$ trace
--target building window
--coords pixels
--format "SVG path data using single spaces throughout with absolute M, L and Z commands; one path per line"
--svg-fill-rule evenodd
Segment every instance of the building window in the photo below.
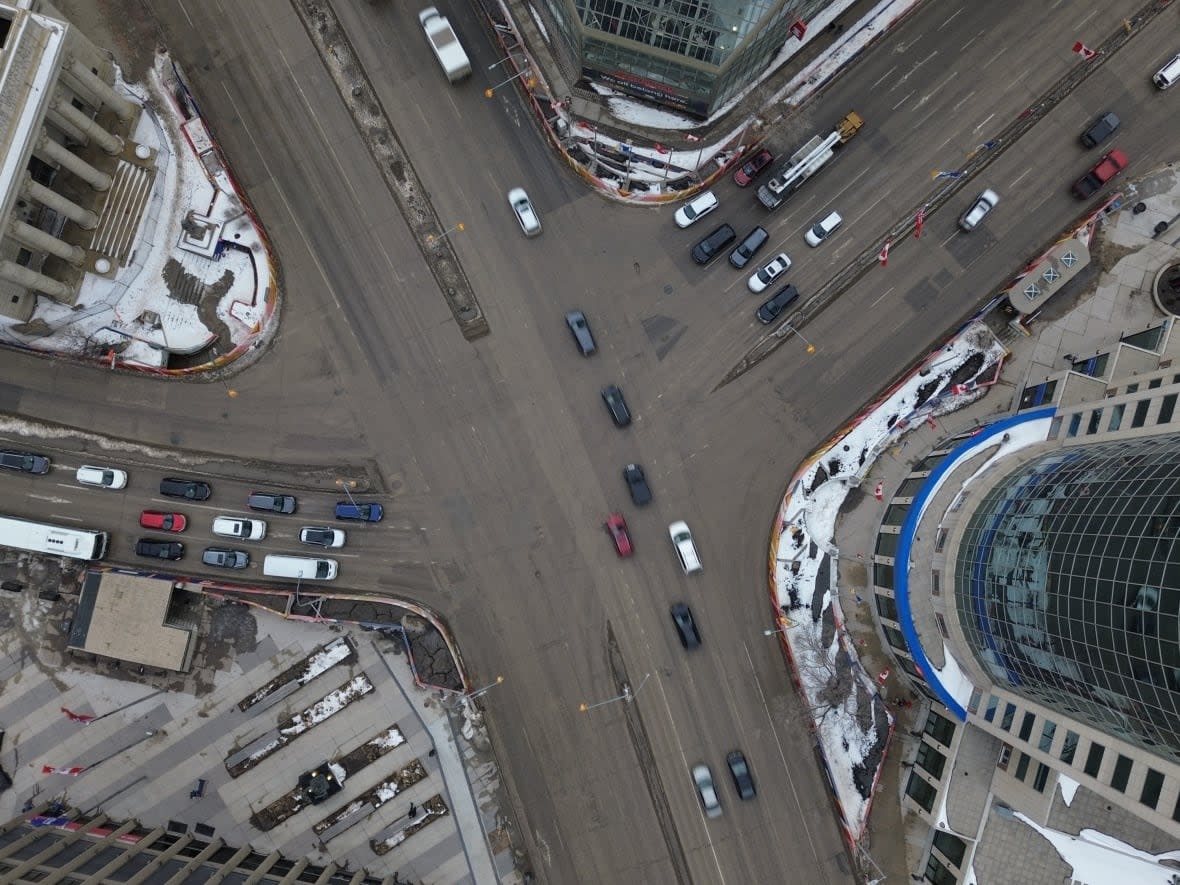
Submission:
M 1013 747 L 1007 744 L 1003 744 L 1000 751 L 997 761 L 997 767 L 1002 771 L 1007 771 Z
M 941 745 L 949 747 L 952 743 L 955 730 L 954 722 L 932 711 L 928 715 L 924 730 L 924 732 Z
M 968 704 L 968 712 L 972 714 L 977 714 L 982 696 L 980 689 L 973 687 Z
M 1097 433 L 1099 429 L 1103 409 L 1095 409 L 1091 411 L 1086 432 L 1087 435 L 1093 435 Z
M 989 696 L 984 716 L 985 721 L 989 722 L 993 722 L 998 705 L 999 700 L 995 695 Z
M 965 857 L 966 849 L 966 843 L 960 838 L 948 832 L 942 831 L 936 831 L 933 840 L 933 847 L 939 851 L 953 866 L 961 868 Z
M 1021 781 L 1024 781 L 1031 761 L 1031 759 L 1026 753 L 1020 752 L 1015 773 L 1016 778 Z
M 946 758 L 929 743 L 921 742 L 916 758 L 916 764 L 926 771 L 936 780 L 940 779 L 945 768 Z
M 1103 745 L 1096 743 L 1092 743 L 1089 749 L 1084 767 L 1084 773 L 1091 777 L 1097 777 L 1100 770 L 1105 749 Z
M 949 639 L 949 632 L 943 615 L 936 611 L 934 614 L 937 628 L 944 639 Z
M 903 651 L 907 651 L 907 645 L 903 634 L 897 629 L 887 624 L 883 624 L 882 629 L 890 645 L 894 648 Z
M 1178 396 L 1177 394 L 1173 393 L 1165 396 L 1162 401 L 1161 409 L 1157 418 L 1157 424 L 1162 424 L 1170 422 L 1172 420 Z
M 939 528 L 936 533 L 935 550 L 937 552 L 942 552 L 944 547 L 947 536 L 947 530 L 943 528 Z
M 1015 704 L 1007 703 L 1004 711 L 1000 725 L 1000 728 L 1005 731 L 1009 731 L 1013 723 L 1016 710 Z
M 1067 431 L 1067 437 L 1071 438 L 1076 437 L 1080 429 L 1082 417 L 1080 413 L 1076 413 L 1070 416 Z
M 1055 734 L 1056 726 L 1054 722 L 1048 720 L 1043 723 L 1042 734 L 1040 738 L 1038 746 L 1039 750 L 1045 753 L 1049 752 L 1051 748 Z
M 1130 776 L 1132 768 L 1132 759 L 1119 753 L 1117 756 L 1111 783 L 1112 787 L 1120 792 L 1125 792 Z
M 1033 786 L 1038 792 L 1043 792 L 1047 782 L 1048 776 L 1050 770 L 1048 766 L 1043 763 L 1039 763 L 1034 777 Z
M 874 595 L 877 611 L 882 618 L 894 621 L 898 621 L 898 613 L 895 599 L 878 593 Z
M 1153 769 L 1149 768 L 1147 771 L 1139 802 L 1154 810 L 1157 805 L 1164 780 L 1163 774 Z
M 937 791 L 915 772 L 912 771 L 906 787 L 906 794 L 928 813 L 931 812 Z
M 1131 424 L 1132 428 L 1142 427 L 1145 423 L 1150 406 L 1150 400 L 1139 400 L 1136 405 Z
M 1059 758 L 1062 762 L 1068 765 L 1072 765 L 1079 741 L 1079 735 L 1068 729 Z
M 1019 739 L 1022 741 L 1029 741 L 1035 721 L 1035 714 L 1031 712 L 1026 712 L 1023 717 L 1019 732 Z
M 940 596 L 940 574 L 938 570 L 932 570 L 931 575 L 931 592 L 932 596 Z
M 1172 814 L 1172 819 L 1177 822 L 1180 822 L 1180 795 L 1178 795 Z
M 950 871 L 939 859 L 930 854 L 927 859 L 927 864 L 924 872 L 923 881 L 932 883 L 932 885 L 954 885 L 957 881 L 957 876 Z
M 1120 428 L 1123 416 L 1126 408 L 1125 404 L 1118 404 L 1112 408 L 1107 430 L 1110 432 L 1116 431 Z
M 1149 381 L 1148 385 L 1148 389 L 1155 389 L 1159 388 L 1162 384 L 1162 378 L 1154 378 Z
M 1132 383 L 1128 384 L 1125 390 L 1125 393 L 1130 394 L 1139 391 L 1139 383 Z
M 890 532 L 882 532 L 877 535 L 874 553 L 877 555 L 891 557 L 895 556 L 901 535 Z
M 874 585 L 889 589 L 893 589 L 894 571 L 893 566 L 886 564 L 874 562 Z

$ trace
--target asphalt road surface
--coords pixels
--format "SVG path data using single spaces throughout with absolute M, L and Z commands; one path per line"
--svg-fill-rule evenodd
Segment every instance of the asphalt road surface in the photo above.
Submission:
M 722 259 L 704 271 L 688 261 L 688 247 L 715 224 L 768 225 L 767 257 L 784 248 L 796 263 L 786 279 L 812 290 L 931 192 L 933 169 L 952 169 L 1081 60 L 1068 49 L 1075 38 L 1101 44 L 1135 8 L 1125 1 L 1079 11 L 1060 1 L 1030 16 L 1017 4 L 928 3 L 770 142 L 784 154 L 855 108 L 867 124 L 838 161 L 770 217 L 728 181 L 717 188 L 723 206 L 698 228 L 679 232 L 665 209 L 620 208 L 592 194 L 549 152 L 511 89 L 486 100 L 483 89 L 504 79 L 470 9 L 443 6 L 461 32 L 477 71 L 469 84 L 448 86 L 420 33 L 413 10 L 393 4 L 337 4 L 337 11 L 444 225 L 465 225 L 451 236 L 492 327 L 490 337 L 465 342 L 297 18 L 281 3 L 248 1 L 238 5 L 147 3 L 274 243 L 284 283 L 283 325 L 273 349 L 231 386 L 130 378 L 6 354 L 0 409 L 158 446 L 272 462 L 369 470 L 387 507 L 387 522 L 367 530 L 341 574 L 349 589 L 381 588 L 430 603 L 450 620 L 478 683 L 506 679 L 483 698 L 533 863 L 549 882 L 849 882 L 852 877 L 803 715 L 773 637 L 765 583 L 767 532 L 785 483 L 800 459 L 1082 212 L 1067 186 L 1098 157 L 1075 140 L 1091 117 L 1114 108 L 1126 121 L 1115 143 L 1133 157 L 1128 179 L 1168 157 L 1171 94 L 1157 94 L 1147 78 L 1174 49 L 1171 19 L 1162 15 L 927 223 L 923 239 L 896 245 L 887 268 L 875 270 L 804 330 L 818 353 L 787 346 L 734 384 L 714 386 L 763 332 L 752 316 L 759 302 Z M 706 570 L 682 576 L 665 531 L 676 518 L 691 525 Z M 131 533 L 141 505 L 134 479 L 131 492 L 79 503 Z M 504 194 L 517 184 L 528 188 L 546 229 L 536 241 L 522 238 Z M 702 627 L 704 647 L 688 654 L 679 646 L 666 610 L 678 599 L 690 602 Z M 697 761 L 711 764 L 726 812 L 706 822 L 688 774 Z M 998 189 L 1002 200 L 980 231 L 957 234 L 955 218 L 984 185 Z M 727 750 L 744 749 L 760 789 L 756 801 L 739 803 L 723 766 Z M 562 320 L 573 306 L 586 311 L 600 346 L 596 357 L 580 358 Z M 645 465 L 656 499 L 641 511 L 630 505 L 620 471 L 629 460 Z M 845 214 L 845 228 L 819 250 L 808 249 L 801 232 L 829 207 Z M 598 395 L 607 382 L 622 385 L 636 421 L 627 429 L 614 428 Z M 618 560 L 601 523 L 615 509 L 628 516 L 636 557 Z M 639 689 L 634 702 L 578 709 L 618 695 L 621 677 Z

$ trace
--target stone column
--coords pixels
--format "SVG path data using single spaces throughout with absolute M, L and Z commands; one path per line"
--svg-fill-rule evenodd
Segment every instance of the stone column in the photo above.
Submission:
M 0 278 L 25 288 L 31 289 L 44 294 L 57 301 L 69 304 L 73 297 L 73 290 L 68 286 L 56 280 L 8 260 L 0 260 Z
M 64 215 L 85 230 L 93 230 L 97 225 L 99 217 L 95 212 L 84 208 L 47 187 L 33 180 L 31 176 L 26 175 L 25 187 L 21 191 L 31 199 L 41 203 Z
M 50 165 L 57 164 L 88 183 L 95 191 L 104 192 L 110 188 L 113 177 L 99 170 L 47 135 L 43 133 L 34 146 L 34 154 Z
M 51 115 L 56 114 L 68 124 L 78 129 L 87 137 L 94 140 L 107 154 L 114 155 L 120 153 L 123 147 L 123 140 L 118 136 L 108 131 L 73 105 L 64 95 L 58 94 L 49 106 Z
M 75 266 L 80 266 L 85 258 L 85 250 L 65 242 L 44 231 L 17 219 L 13 219 L 9 226 L 9 233 L 15 240 L 28 247 L 33 251 L 44 251 L 54 255 Z
M 99 97 L 105 105 L 110 107 L 119 118 L 125 122 L 130 121 L 134 115 L 137 107 L 132 101 L 120 94 L 110 85 L 96 75 L 82 62 L 71 55 L 63 67 L 70 75 L 80 81 L 84 88 L 89 90 Z

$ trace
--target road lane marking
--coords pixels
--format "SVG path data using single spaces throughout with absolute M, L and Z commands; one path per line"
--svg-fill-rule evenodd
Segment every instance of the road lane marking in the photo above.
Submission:
M 871 88 L 875 89 L 878 85 L 888 77 L 896 70 L 896 66 L 892 67 L 876 81 L 873 83 Z
M 870 308 L 876 306 L 880 301 L 886 297 L 896 288 L 892 286 L 887 289 L 876 299 L 870 304 Z
M 913 95 L 912 89 L 907 95 L 902 98 L 898 103 L 893 106 L 892 110 L 896 111 L 897 109 L 909 99 L 909 97 Z
M 938 26 L 937 31 L 940 31 L 948 25 L 959 15 L 965 10 L 962 7 L 945 20 L 944 20 L 942 24 Z

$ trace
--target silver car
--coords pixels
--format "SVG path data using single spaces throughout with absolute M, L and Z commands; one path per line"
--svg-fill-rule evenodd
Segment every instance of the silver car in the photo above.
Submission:
M 538 236 L 542 230 L 541 222 L 525 190 L 521 188 L 513 188 L 507 195 L 510 205 L 513 210 L 524 233 L 528 237 Z
M 980 194 L 971 206 L 964 212 L 959 221 L 959 227 L 965 231 L 974 230 L 998 203 L 998 196 L 994 190 L 987 189 Z
M 721 816 L 723 811 L 715 787 L 711 772 L 706 764 L 701 763 L 692 768 L 692 774 L 703 808 L 708 818 L 715 818 Z
M 791 261 L 787 254 L 784 252 L 777 255 L 749 278 L 748 289 L 754 293 L 761 293 L 776 279 L 791 267 Z

